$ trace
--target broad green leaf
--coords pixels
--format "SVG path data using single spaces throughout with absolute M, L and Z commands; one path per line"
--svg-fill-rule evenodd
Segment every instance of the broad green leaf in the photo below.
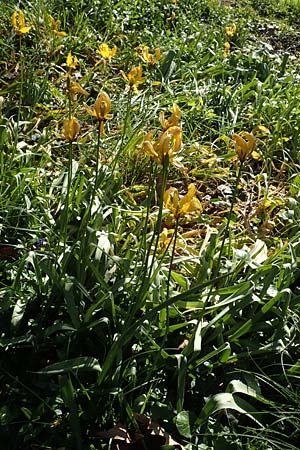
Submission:
M 220 362 L 222 363 L 226 363 L 231 354 L 231 349 L 230 342 L 229 344 L 227 341 L 226 346 L 222 352 L 219 357 Z
M 257 239 L 255 243 L 250 247 L 250 252 L 249 252 L 251 259 L 250 263 L 249 264 L 251 268 L 255 269 L 259 266 L 263 264 L 264 262 L 268 257 L 268 250 L 266 244 L 262 240 L 258 239 Z
M 217 412 L 223 410 L 231 409 L 236 411 L 241 414 L 245 414 L 262 427 L 262 424 L 254 417 L 253 413 L 256 413 L 256 410 L 248 403 L 237 396 L 231 393 L 218 393 L 209 399 L 206 404 L 203 408 L 197 421 L 199 425 L 203 423 L 211 416 Z
M 163 81 L 165 81 L 169 79 L 176 67 L 175 59 L 177 54 L 176 51 L 172 50 L 169 50 L 169 51 L 163 62 L 161 69 L 162 74 L 163 78 Z
M 25 335 L 13 338 L 0 338 L 0 347 L 8 347 L 6 348 L 12 347 L 16 347 L 21 345 L 22 344 L 29 344 L 33 345 L 35 340 L 35 336 L 31 334 L 27 334 L 29 335 Z
M 233 393 L 240 393 L 244 394 L 257 398 L 257 392 L 252 388 L 248 386 L 239 380 L 232 380 L 228 385 L 226 389 L 226 392 Z
M 287 371 L 287 374 L 292 375 L 299 374 L 300 372 L 300 360 L 298 359 L 296 363 L 291 366 Z
M 76 301 L 75 296 L 77 297 L 78 295 L 75 290 L 75 285 L 72 278 L 70 276 L 65 284 L 65 300 L 67 307 L 67 309 L 73 325 L 76 329 L 79 329 L 81 325 L 81 322 L 77 305 L 78 302 Z
M 180 301 L 176 302 L 176 306 L 179 308 L 189 310 L 195 309 L 199 309 L 203 308 L 204 304 L 202 300 L 201 302 L 200 298 L 199 301 Z
M 188 279 L 184 276 L 181 274 L 174 271 L 171 271 L 171 276 L 172 278 L 181 288 L 186 289 L 188 288 Z
M 176 417 L 175 422 L 178 432 L 183 436 L 187 438 L 191 438 L 192 434 L 191 429 L 191 415 L 189 411 L 181 411 Z
M 300 187 L 300 175 L 298 172 L 296 175 L 291 177 L 289 189 L 290 191 L 290 195 L 294 197 L 297 197 L 295 196 L 299 195 Z
M 260 393 L 259 389 L 256 390 L 239 380 L 232 380 L 228 385 L 225 391 L 233 394 L 238 393 L 247 395 L 267 404 L 274 404 L 274 402 L 268 400 L 263 397 Z
M 69 410 L 70 414 L 69 417 L 69 421 L 71 428 L 72 432 L 73 444 L 76 450 L 82 450 L 81 428 L 78 413 L 77 403 L 76 401 L 75 392 L 70 375 L 66 376 L 60 378 L 60 384 L 63 398 L 66 406 Z
M 278 293 L 275 297 L 270 299 L 266 304 L 265 303 L 256 315 L 252 318 L 243 323 L 232 335 L 228 336 L 231 341 L 237 339 L 245 334 L 250 331 L 254 324 L 258 324 L 259 322 L 263 320 L 264 315 L 274 307 L 277 302 L 282 302 L 288 298 L 290 298 L 291 292 L 289 289 L 284 289 Z
M 36 373 L 52 375 L 53 374 L 62 374 L 67 373 L 73 371 L 94 371 L 101 372 L 101 368 L 97 359 L 92 357 L 80 357 L 52 364 L 37 372 Z
M 208 353 L 202 357 L 198 359 L 197 358 L 193 364 L 196 366 L 194 367 L 196 367 L 200 365 L 214 357 L 223 352 L 223 350 L 227 348 L 227 343 L 223 343 L 219 348 Z M 184 354 L 189 354 L 189 344 L 183 351 Z
M 45 337 L 49 337 L 50 336 L 54 333 L 61 332 L 67 332 L 76 331 L 76 329 L 70 325 L 65 323 L 64 323 L 59 322 L 54 325 L 50 327 L 47 328 L 45 332 Z
M 28 303 L 28 299 L 20 298 L 22 299 L 17 300 L 17 301 L 13 310 L 12 319 L 11 318 L 11 323 L 13 327 L 17 327 L 23 317 Z
M 25 417 L 29 420 L 31 420 L 32 416 L 32 411 L 25 407 L 22 407 L 20 408 Z

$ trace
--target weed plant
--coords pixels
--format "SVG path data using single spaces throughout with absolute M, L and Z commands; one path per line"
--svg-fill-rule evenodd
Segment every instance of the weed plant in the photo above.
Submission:
M 0 352 L 0 436 L 2 449 L 98 449 L 153 448 L 284 450 L 299 450 L 300 435 L 299 267 L 300 250 L 299 145 L 299 64 L 296 53 L 273 47 L 267 35 L 260 37 L 254 27 L 267 25 L 269 18 L 259 17 L 267 2 L 257 1 L 238 5 L 210 0 L 137 1 L 25 0 L 18 3 L 3 0 L 0 15 Z M 293 23 L 286 13 L 285 31 Z

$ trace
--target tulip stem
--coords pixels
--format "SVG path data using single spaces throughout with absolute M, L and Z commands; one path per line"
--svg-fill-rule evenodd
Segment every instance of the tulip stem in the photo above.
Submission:
M 114 157 L 114 163 L 112 167 L 112 174 L 113 174 L 115 169 L 118 162 L 119 157 L 123 149 L 124 140 L 125 138 L 128 121 L 130 114 L 131 107 L 132 91 L 130 90 L 128 94 L 126 109 L 126 113 L 124 121 L 123 126 L 122 132 L 120 145 L 119 149 Z
M 20 65 L 19 63 L 20 69 L 20 84 L 19 99 L 19 103 L 17 115 L 17 120 L 16 129 L 14 137 L 14 142 L 13 151 L 10 160 L 10 167 L 12 166 L 17 148 L 17 144 L 21 119 L 22 106 L 23 100 L 24 78 L 24 59 L 25 61 L 24 55 L 22 49 L 22 43 L 21 36 L 19 36 L 19 57 Z
M 152 201 L 154 197 L 155 189 L 155 185 L 156 171 L 153 171 L 153 161 L 151 161 L 150 174 L 148 186 L 147 207 L 146 211 L 146 215 L 144 223 L 144 228 L 143 239 L 141 240 L 142 246 L 142 248 L 146 249 L 147 239 L 147 233 L 148 223 Z M 149 255 L 149 249 L 148 252 L 144 254 L 143 263 L 143 267 L 145 263 L 146 265 Z
M 175 256 L 177 238 L 178 234 L 179 218 L 178 216 L 176 219 L 174 232 L 172 238 L 173 241 L 171 258 L 170 259 L 168 276 L 167 283 L 166 296 L 166 300 L 168 300 L 170 295 L 170 286 L 172 270 L 173 263 Z M 166 328 L 164 337 L 163 342 L 161 345 L 162 349 L 164 345 L 167 337 L 169 334 L 169 306 L 167 305 L 165 309 L 166 313 L 165 321 L 166 325 L 165 328 Z
M 167 155 L 164 159 L 163 164 L 161 191 L 158 215 L 150 242 L 144 260 L 143 269 L 143 273 L 139 289 L 136 296 L 137 300 L 134 305 L 134 312 L 138 310 L 143 303 L 145 296 L 148 292 L 148 286 L 152 279 L 153 275 L 153 269 L 155 262 L 155 256 L 157 252 L 159 242 L 161 226 L 162 222 L 163 204 L 163 199 L 167 181 L 168 173 L 169 162 L 169 158 Z M 150 256 L 151 252 L 153 256 L 149 265 Z M 154 249 L 153 248 L 153 244 L 155 240 Z
M 91 205 L 91 210 L 95 197 L 97 188 L 98 188 L 99 168 L 100 152 L 101 132 L 101 123 L 103 124 L 103 122 L 99 121 L 98 133 L 97 140 L 96 159 L 96 166 L 95 181 L 93 189 Z
M 172 267 L 175 255 L 176 245 L 178 233 L 179 219 L 179 215 L 176 219 L 174 232 L 172 237 L 173 241 L 172 251 L 169 268 L 167 283 L 166 298 L 167 299 L 169 298 L 170 286 L 171 277 Z
M 242 161 L 239 166 L 238 172 L 236 178 L 231 204 L 225 228 L 223 233 L 223 237 L 217 263 L 216 272 L 216 276 L 218 276 L 220 270 L 222 255 L 223 257 L 223 252 L 226 239 L 230 226 L 231 219 L 234 205 L 237 197 L 239 183 L 243 167 L 243 161 Z
M 92 192 L 90 204 L 88 214 L 87 223 L 89 222 L 91 215 L 93 204 L 96 196 L 96 192 L 98 187 L 99 169 L 99 164 L 100 156 L 99 158 L 100 152 L 101 132 L 101 121 L 99 121 L 98 126 L 97 144 L 96 149 L 96 162 L 95 175 L 95 179 Z
M 65 252 L 67 241 L 67 231 L 68 221 L 70 197 L 70 193 L 72 178 L 73 156 L 73 152 L 72 141 L 70 141 L 69 144 L 68 161 L 67 182 L 67 188 L 65 200 L 65 207 L 63 211 L 63 214 L 61 230 L 61 235 L 63 236 L 63 240 L 64 252 Z
M 71 120 L 72 114 L 72 103 L 70 94 L 68 96 L 68 116 L 69 120 Z M 70 76 L 68 76 L 67 79 L 67 92 L 70 93 L 71 80 Z
M 147 256 L 147 260 L 148 262 L 149 255 L 154 239 L 156 238 L 155 244 L 153 252 L 153 255 L 156 255 L 157 250 L 159 242 L 161 228 L 163 208 L 164 198 L 164 193 L 166 189 L 166 185 L 167 181 L 169 164 L 169 157 L 165 156 L 163 163 L 162 181 L 159 200 L 159 210 L 157 220 L 155 226 L 154 232 L 149 247 Z M 154 258 L 152 258 L 151 264 L 149 270 L 150 278 L 153 268 L 154 262 Z

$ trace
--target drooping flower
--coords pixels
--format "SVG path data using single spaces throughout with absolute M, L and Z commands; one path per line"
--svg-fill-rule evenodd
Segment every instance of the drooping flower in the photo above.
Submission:
M 136 93 L 138 92 L 138 85 L 142 83 L 146 80 L 146 79 L 147 78 L 142 76 L 142 66 L 141 65 L 137 66 L 133 66 L 130 71 L 127 75 L 122 71 L 121 72 L 122 75 L 125 80 L 129 83 L 130 89 L 131 90 Z
M 94 105 L 93 109 L 89 108 L 88 109 L 88 110 L 92 116 L 96 117 L 97 121 L 105 120 L 113 118 L 112 117 L 109 113 L 111 109 L 111 102 L 110 98 L 106 92 L 104 91 L 100 91 L 100 92 L 94 104 Z
M 13 12 L 12 17 L 11 15 L 11 20 L 14 30 L 17 35 L 22 35 L 28 33 L 31 28 L 32 27 L 25 26 L 25 20 L 23 12 L 20 10 Z
M 248 133 L 248 132 L 243 131 L 238 134 L 233 133 L 232 138 L 235 143 L 235 149 L 239 159 L 242 164 L 251 154 L 255 149 L 256 145 L 256 139 L 252 133 Z
M 225 42 L 224 47 L 223 56 L 225 57 L 229 56 L 230 52 L 230 47 L 231 47 L 229 42 Z
M 176 126 L 172 126 L 165 131 L 154 143 L 152 141 L 153 133 L 152 131 L 147 134 L 144 139 L 143 147 L 143 151 L 150 156 L 153 160 L 159 164 L 163 165 L 166 158 L 168 157 L 170 163 L 174 163 L 174 155 L 179 149 L 181 145 L 182 141 L 182 131 L 180 127 Z
M 71 52 L 69 52 L 67 57 L 66 62 L 67 67 L 71 70 L 76 68 L 78 64 L 78 60 L 76 56 L 72 56 Z
M 65 119 L 63 122 L 62 130 L 63 134 L 63 138 L 70 142 L 72 142 L 76 140 L 81 128 L 79 123 L 77 119 L 73 117 L 74 118 L 69 119 Z
M 174 155 L 178 150 L 181 146 L 182 140 L 182 132 L 181 128 L 177 126 L 174 126 L 167 129 L 161 136 L 158 140 L 156 145 L 157 151 L 162 161 L 167 155 L 169 157 L 169 161 L 173 163 Z
M 59 31 L 58 29 L 60 25 L 61 21 L 59 20 L 55 20 L 50 14 L 48 17 L 49 21 L 49 25 L 54 35 L 58 36 L 63 37 L 67 36 L 67 33 L 63 31 Z
M 141 46 L 141 56 L 144 62 L 148 63 L 150 66 L 154 66 L 160 59 L 161 57 L 161 53 L 159 48 L 155 48 L 155 54 L 149 53 L 149 49 L 146 45 L 142 45 L 144 46 Z
M 170 117 L 166 121 L 164 114 L 164 112 L 160 112 L 159 115 L 159 120 L 162 127 L 165 130 L 173 126 L 178 126 L 181 117 L 181 113 L 179 107 L 174 102 L 172 109 L 173 112 L 172 113 Z
M 230 38 L 233 37 L 233 36 L 236 32 L 237 27 L 236 26 L 234 23 L 232 26 L 229 26 L 225 28 L 225 35 Z
M 100 91 L 99 95 L 94 104 L 93 108 L 91 108 L 87 106 L 87 110 L 92 116 L 96 118 L 99 123 L 101 135 L 105 136 L 104 124 L 106 120 L 108 120 L 112 119 L 112 115 L 110 114 L 111 106 L 111 101 L 109 95 L 104 91 Z
M 184 196 L 180 198 L 178 190 L 176 188 L 172 187 L 165 191 L 164 196 L 164 201 L 165 207 L 169 210 L 172 217 L 176 220 L 183 217 L 189 217 L 195 213 L 201 214 L 202 208 L 201 203 L 196 196 L 196 187 L 192 182 L 188 187 L 188 192 Z
M 72 79 L 69 73 L 66 75 L 67 79 L 67 92 L 70 99 L 75 102 L 77 99 L 77 94 L 81 94 L 87 97 L 88 93 L 85 89 L 83 89 L 81 85 L 73 80 Z
M 96 53 L 100 54 L 102 57 L 108 60 L 109 60 L 115 55 L 117 51 L 117 47 L 115 46 L 112 48 L 109 47 L 108 44 L 104 43 L 100 44 L 98 51 L 97 49 L 96 52 Z
M 163 252 L 165 252 L 169 246 L 172 240 L 174 232 L 174 230 L 170 230 L 166 228 L 163 228 L 163 230 L 160 234 L 160 250 Z M 169 234 L 171 234 L 171 237 L 169 237 Z
M 252 131 L 253 134 L 258 135 L 267 135 L 271 133 L 269 129 L 266 127 L 262 125 L 259 125 L 255 127 Z

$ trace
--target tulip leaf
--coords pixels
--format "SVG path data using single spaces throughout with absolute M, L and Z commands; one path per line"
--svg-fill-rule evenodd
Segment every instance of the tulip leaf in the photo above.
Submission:
M 176 67 L 176 64 L 174 60 L 175 59 L 177 54 L 176 51 L 172 50 L 170 50 L 167 55 L 164 61 L 161 69 L 164 82 L 165 81 L 167 81 L 169 79 Z
M 191 423 L 190 425 L 191 419 L 191 413 L 188 411 L 181 411 L 176 417 L 175 421 L 178 432 L 183 436 L 187 438 L 191 438 L 192 435 L 191 430 Z
M 241 414 L 245 414 L 255 422 L 261 426 L 261 424 L 254 415 L 254 413 L 257 417 L 257 411 L 247 402 L 236 395 L 227 392 L 225 393 L 219 393 L 211 397 L 203 408 L 197 421 L 199 425 L 203 423 L 211 416 L 217 412 L 228 409 L 233 410 Z
M 92 357 L 80 357 L 52 364 L 39 371 L 35 372 L 37 373 L 50 375 L 57 374 L 61 374 L 68 373 L 72 371 L 94 371 L 101 372 L 101 368 L 99 364 L 97 359 Z

